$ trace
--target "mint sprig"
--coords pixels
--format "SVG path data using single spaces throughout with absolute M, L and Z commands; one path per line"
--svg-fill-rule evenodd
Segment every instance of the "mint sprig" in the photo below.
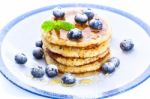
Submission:
M 72 24 L 68 22 L 60 20 L 46 20 L 48 21 L 44 21 L 41 26 L 41 28 L 45 31 L 43 32 L 48 32 L 54 30 L 58 30 L 62 29 L 68 31 L 76 27 Z

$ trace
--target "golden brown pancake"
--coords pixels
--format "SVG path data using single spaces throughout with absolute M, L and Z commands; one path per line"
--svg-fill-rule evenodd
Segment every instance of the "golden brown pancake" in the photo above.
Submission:
M 82 58 L 93 57 L 97 56 L 105 52 L 109 47 L 109 43 L 108 42 L 110 41 L 104 42 L 98 46 L 88 49 L 89 48 L 81 48 L 75 47 L 61 46 L 55 45 L 51 43 L 47 43 L 43 38 L 43 43 L 45 47 L 51 51 L 51 52 L 59 54 L 65 57 L 78 57 Z
M 107 20 L 102 19 L 100 16 L 96 15 L 95 14 L 94 18 L 98 18 L 102 20 L 103 25 L 102 29 L 95 32 L 95 30 L 91 29 L 88 25 L 88 21 L 85 25 L 81 25 L 77 24 L 76 23 L 74 20 L 75 15 L 78 13 L 82 13 L 83 10 L 81 9 L 70 9 L 72 10 L 67 10 L 65 13 L 65 21 L 69 22 L 73 24 L 75 24 L 75 25 L 77 29 L 78 28 L 82 30 L 83 37 L 80 41 L 76 41 L 70 40 L 67 38 L 67 35 L 68 31 L 63 30 L 57 31 L 53 30 L 49 32 L 43 32 L 42 34 L 42 38 L 48 42 L 49 43 L 51 43 L 57 45 L 63 46 L 80 47 L 86 47 L 92 45 L 98 45 L 102 43 L 103 42 L 108 41 L 108 40 L 111 36 L 111 31 L 110 26 L 106 23 L 109 23 L 105 21 Z M 50 19 L 54 19 L 52 16 Z
M 85 73 L 86 72 L 95 71 L 101 68 L 102 64 L 107 61 L 110 55 L 111 54 L 108 54 L 102 58 L 101 58 L 98 60 L 92 63 L 84 65 L 78 66 L 79 67 L 76 66 L 72 67 L 74 66 L 69 66 L 63 65 L 55 61 L 50 57 L 46 51 L 44 51 L 45 60 L 47 64 L 53 64 L 57 65 L 59 71 L 65 73 L 63 72 L 76 73 L 74 74 L 79 73 Z
M 99 58 L 103 58 L 105 55 L 109 53 L 109 49 L 107 50 L 103 53 L 95 57 L 87 58 L 81 58 L 69 57 L 65 57 L 61 55 L 54 53 L 48 50 L 46 50 L 50 57 L 52 58 L 59 63 L 65 65 L 74 66 L 78 66 L 88 64 L 93 62 L 99 59 Z

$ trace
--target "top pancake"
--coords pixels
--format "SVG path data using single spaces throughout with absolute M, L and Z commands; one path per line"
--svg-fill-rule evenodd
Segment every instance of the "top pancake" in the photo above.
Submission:
M 88 26 L 88 22 L 85 24 L 81 26 L 82 25 L 77 24 L 74 20 L 75 15 L 79 13 L 82 13 L 83 11 L 83 9 L 79 9 L 75 8 L 77 9 L 73 9 L 67 10 L 65 12 L 65 16 L 64 20 L 73 24 L 75 24 L 75 27 L 81 29 L 82 31 L 83 37 L 82 39 L 78 41 L 70 40 L 67 38 L 67 35 L 68 31 L 63 30 L 57 31 L 53 30 L 49 32 L 44 32 L 42 33 L 42 37 L 50 43 L 52 43 L 58 45 L 65 46 L 78 47 L 82 47 L 93 46 L 101 44 L 103 42 L 108 40 L 111 36 L 111 30 L 109 26 L 106 21 L 106 20 L 103 19 L 99 16 L 95 14 L 94 18 L 97 18 L 102 20 L 103 26 L 101 30 L 96 31 L 92 29 Z M 54 17 L 53 16 L 49 19 L 54 20 Z

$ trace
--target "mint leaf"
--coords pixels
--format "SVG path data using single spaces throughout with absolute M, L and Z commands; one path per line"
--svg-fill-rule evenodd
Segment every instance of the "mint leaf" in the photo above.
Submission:
M 67 31 L 71 30 L 72 29 L 76 27 L 72 24 L 68 22 L 64 21 L 56 21 L 58 22 L 60 27 L 62 28 L 60 29 L 63 29 Z
M 76 27 L 72 24 L 68 22 L 60 20 L 57 21 L 53 20 L 46 20 L 48 21 L 44 21 L 41 26 L 41 28 L 45 31 L 43 32 L 48 32 L 54 29 L 57 30 L 63 29 L 67 31 L 68 31 Z
M 44 21 L 41 26 L 44 31 L 47 32 L 48 32 L 54 29 L 55 27 L 55 22 L 51 20 L 47 20 L 49 21 Z
M 61 23 L 59 21 L 55 21 L 55 28 L 53 29 L 60 30 L 61 28 Z

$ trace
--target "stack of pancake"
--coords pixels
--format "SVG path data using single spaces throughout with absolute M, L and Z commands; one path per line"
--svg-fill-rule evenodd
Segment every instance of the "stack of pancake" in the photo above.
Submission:
M 81 10 L 68 10 L 65 14 L 65 21 L 75 24 L 76 28 L 78 28 L 82 30 L 82 32 L 83 38 L 80 40 L 79 41 L 71 40 L 68 39 L 67 36 L 68 31 L 62 30 L 59 31 L 53 30 L 49 32 L 42 32 L 43 49 L 44 51 L 45 59 L 47 64 L 56 64 L 56 67 L 57 65 L 59 71 L 63 73 L 67 72 L 76 74 L 79 73 L 84 73 L 94 71 L 96 71 L 100 69 L 103 63 L 107 61 L 110 55 L 109 45 L 109 41 L 111 37 L 111 31 L 109 26 L 105 20 L 100 18 L 98 15 L 94 17 L 102 19 L 103 24 L 103 28 L 100 30 L 96 31 L 91 29 L 88 25 L 88 23 L 83 26 L 78 25 L 74 20 L 74 16 L 78 13 L 80 13 L 83 11 Z M 53 19 L 53 18 L 54 17 L 50 18 Z

